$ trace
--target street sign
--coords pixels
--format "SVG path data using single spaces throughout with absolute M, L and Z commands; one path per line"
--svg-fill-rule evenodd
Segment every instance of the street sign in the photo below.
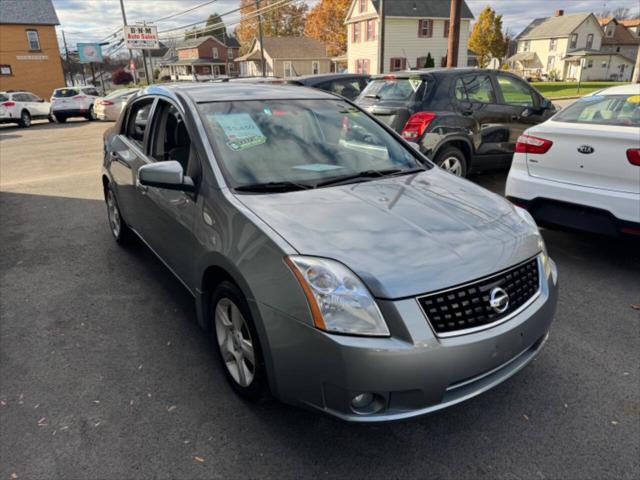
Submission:
M 103 63 L 103 58 L 101 45 L 97 43 L 78 43 L 77 46 L 79 57 L 80 63 Z
M 129 49 L 160 49 L 160 44 L 156 26 L 136 25 L 128 25 L 124 27 L 124 35 L 125 47 Z

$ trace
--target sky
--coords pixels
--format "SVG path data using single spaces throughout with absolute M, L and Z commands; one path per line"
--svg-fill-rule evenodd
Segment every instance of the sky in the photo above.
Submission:
M 75 49 L 75 43 L 102 41 L 120 27 L 122 23 L 119 0 L 53 0 L 61 25 L 58 30 L 61 45 L 62 43 L 61 30 L 64 29 L 70 49 Z M 550 16 L 558 9 L 564 9 L 566 14 L 584 12 L 598 13 L 605 9 L 614 9 L 618 7 L 628 7 L 635 13 L 640 13 L 640 2 L 636 0 L 465 0 L 476 17 L 485 5 L 490 4 L 498 13 L 502 14 L 504 27 L 517 34 L 534 18 Z M 138 21 L 153 21 L 182 11 L 207 2 L 207 0 L 124 0 L 128 23 L 132 24 Z M 210 4 L 170 19 L 160 21 L 156 23 L 160 32 L 196 22 L 204 21 L 209 14 L 216 12 L 220 14 L 239 8 L 239 0 L 210 0 Z M 223 17 L 231 30 L 239 20 L 239 13 L 233 13 Z M 164 36 L 178 36 L 182 30 L 164 32 Z M 305 0 L 310 6 L 314 5 L 318 0 Z

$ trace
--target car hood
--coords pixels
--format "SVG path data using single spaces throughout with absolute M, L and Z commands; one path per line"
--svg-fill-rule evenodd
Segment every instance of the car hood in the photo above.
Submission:
M 394 299 L 412 296 L 464 283 L 496 272 L 533 256 L 540 251 L 538 230 L 525 221 L 506 200 L 472 183 L 434 168 L 422 173 L 342 186 L 276 194 L 256 195 L 237 195 L 241 201 L 280 235 L 301 254 L 338 260 L 355 272 L 377 298 Z

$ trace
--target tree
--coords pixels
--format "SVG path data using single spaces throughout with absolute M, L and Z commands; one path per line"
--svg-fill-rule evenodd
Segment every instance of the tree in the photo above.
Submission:
M 261 0 L 259 4 L 262 14 L 263 36 L 302 36 L 304 32 L 305 18 L 309 7 L 305 4 L 281 4 L 275 7 L 271 10 L 266 10 L 271 5 L 275 4 L 278 0 Z M 235 31 L 236 35 L 242 46 L 243 53 L 247 51 L 253 39 L 258 36 L 258 18 L 255 14 L 256 10 L 256 4 L 255 0 L 240 0 L 241 16 L 240 22 Z
M 205 27 L 195 27 L 185 33 L 185 40 L 201 37 L 209 36 L 213 36 L 223 41 L 226 34 L 226 27 L 220 15 L 216 13 L 209 15 Z
M 435 66 L 435 62 L 433 58 L 429 52 L 426 58 L 424 68 L 434 68 Z
M 320 0 L 308 14 L 305 23 L 305 35 L 312 38 L 322 41 L 327 47 L 327 51 L 330 56 L 336 56 L 346 52 L 347 44 L 347 27 L 343 24 L 352 0 Z
M 112 73 L 112 80 L 113 84 L 117 85 L 121 85 L 128 84 L 133 82 L 133 78 L 130 73 L 121 68 L 121 69 L 117 70 Z
M 487 5 L 481 12 L 474 26 L 468 42 L 468 48 L 476 53 L 479 67 L 485 68 L 491 58 L 496 58 L 500 59 L 505 56 L 507 48 L 507 43 L 502 32 L 502 15 L 497 15 L 495 11 Z

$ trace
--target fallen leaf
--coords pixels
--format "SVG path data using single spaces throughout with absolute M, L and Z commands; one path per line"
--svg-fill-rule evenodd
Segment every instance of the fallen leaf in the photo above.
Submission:
M 62 430 L 66 430 L 70 427 L 66 426 L 64 426 L 60 428 L 61 432 Z
M 610 424 L 614 425 L 614 426 L 619 424 L 619 422 L 614 420 L 610 422 L 612 423 Z
M 632 309 L 636 310 L 640 310 L 640 304 L 632 304 L 631 307 Z
M 568 408 L 568 404 L 565 403 L 564 406 L 565 409 Z
M 130 400 L 130 405 L 132 406 L 134 404 L 134 400 Z
M 525 421 L 529 421 L 529 417 L 525 414 L 523 414 L 523 418 Z
M 95 423 L 94 426 L 95 427 L 97 427 L 102 423 L 99 421 Z
M 37 422 L 38 426 L 43 426 L 47 425 L 46 421 L 46 417 L 43 417 Z
M 144 367 L 143 366 L 141 363 L 138 367 L 138 370 L 140 370 Z
M 167 346 L 170 346 L 171 344 L 170 340 L 168 343 L 167 341 Z
M 37 409 L 38 408 L 40 404 L 36 404 L 35 406 L 34 404 L 34 409 Z
M 629 374 L 629 372 L 623 372 L 623 376 L 628 376 Z
M 93 402 L 94 404 L 98 404 L 101 402 L 98 400 L 94 400 Z
M 14 471 L 13 473 L 11 473 L 10 478 L 11 480 L 15 480 L 19 477 L 18 476 Z
M 167 409 L 168 412 L 174 411 L 177 407 L 174 405 L 170 406 Z
M 199 456 L 195 456 L 192 458 L 198 462 L 202 463 L 206 460 L 205 459 Z
M 6 406 L 6 402 L 3 400 L 0 401 L 0 406 Z

